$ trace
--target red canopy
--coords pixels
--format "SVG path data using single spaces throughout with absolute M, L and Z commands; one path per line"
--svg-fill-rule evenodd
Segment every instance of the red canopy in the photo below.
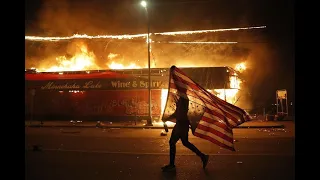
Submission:
M 114 72 L 100 72 L 96 73 L 92 73 L 74 74 L 67 74 L 45 73 L 26 73 L 25 76 L 25 80 L 32 81 L 51 80 L 58 80 L 77 79 L 100 79 L 119 78 L 126 78 L 131 77 L 131 76 Z

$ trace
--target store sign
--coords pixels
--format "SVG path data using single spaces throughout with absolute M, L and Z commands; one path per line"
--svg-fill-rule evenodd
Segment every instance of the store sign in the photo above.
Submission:
M 287 99 L 287 91 L 285 90 L 277 90 L 277 99 Z
M 141 80 L 139 81 L 111 81 L 111 83 L 112 87 L 117 89 L 130 88 L 149 88 L 149 82 L 147 81 Z M 167 85 L 167 83 L 162 82 L 164 81 L 152 81 L 151 84 L 151 88 L 160 88 L 164 87 L 165 83 Z
M 82 83 L 75 83 L 77 82 L 72 83 L 68 83 L 68 82 L 60 84 L 61 83 L 56 83 L 52 81 L 49 81 L 49 82 L 42 86 L 41 87 L 42 90 L 59 90 L 76 89 L 98 89 L 102 88 L 100 81 L 95 82 L 93 81 L 86 81 Z
M 149 88 L 149 84 L 148 80 L 135 80 L 137 79 L 131 80 L 125 80 L 121 79 L 121 80 L 116 79 L 112 80 L 108 79 L 109 80 L 103 79 L 91 79 L 89 80 L 63 80 L 41 81 L 27 81 L 26 83 L 29 88 L 31 88 L 43 90 L 56 90 L 60 91 L 67 90 L 92 90 L 96 89 L 107 90 L 116 90 L 137 89 L 145 89 Z M 160 89 L 167 88 L 168 84 L 168 82 L 161 80 L 155 80 L 151 81 L 151 89 Z

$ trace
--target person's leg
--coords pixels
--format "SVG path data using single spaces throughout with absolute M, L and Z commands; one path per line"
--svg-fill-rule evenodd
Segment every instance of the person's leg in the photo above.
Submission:
M 162 168 L 163 171 L 170 171 L 175 170 L 175 160 L 176 148 L 176 144 L 179 139 L 179 132 L 178 134 L 177 130 L 176 126 L 175 126 L 172 131 L 171 136 L 169 141 L 170 151 L 170 163 L 167 165 L 163 167 Z
M 208 162 L 209 157 L 210 156 L 206 155 L 199 150 L 195 145 L 190 142 L 189 143 L 188 136 L 189 126 L 187 129 L 185 126 L 183 130 L 182 128 L 180 139 L 181 137 L 182 144 L 186 147 L 192 151 L 200 157 L 203 163 L 203 168 L 205 168 Z
M 177 130 L 177 127 L 175 126 L 172 131 L 172 133 L 169 141 L 170 151 L 170 164 L 173 165 L 175 164 L 176 147 L 176 144 L 180 137 L 179 138 L 179 134 Z
M 190 143 L 188 139 L 188 135 L 189 127 L 185 126 L 187 127 L 182 127 L 181 130 L 181 138 L 180 136 L 183 145 L 195 153 L 200 157 L 203 157 L 204 155 L 198 148 L 191 143 Z

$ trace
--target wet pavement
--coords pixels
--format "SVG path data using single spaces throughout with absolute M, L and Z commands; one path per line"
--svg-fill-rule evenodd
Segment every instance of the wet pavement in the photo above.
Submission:
M 26 152 L 26 167 L 25 180 L 55 180 L 59 179 L 78 180 L 152 180 L 163 180 L 167 179 L 178 180 L 202 180 L 206 179 L 227 180 L 247 180 L 251 179 L 264 180 L 291 180 L 295 179 L 295 167 L 294 169 L 295 160 L 293 156 L 279 155 L 267 156 L 269 155 L 239 155 L 235 156 L 229 155 L 211 155 L 206 170 L 203 170 L 200 159 L 194 155 L 177 155 L 176 160 L 176 172 L 162 172 L 160 167 L 168 162 L 168 155 L 146 154 L 120 154 L 98 153 L 72 152 L 45 151 L 43 152 Z
M 207 141 L 194 136 L 190 133 L 189 140 L 205 153 L 210 155 L 210 159 L 206 170 L 202 170 L 200 159 L 178 141 L 176 162 L 177 170 L 173 173 L 162 173 L 160 167 L 168 163 L 169 157 L 169 148 L 168 144 L 171 131 L 165 136 L 160 135 L 161 129 L 137 128 L 102 128 L 62 127 L 25 127 L 25 145 L 26 179 L 74 179 L 78 180 L 85 179 L 116 179 L 190 179 L 194 180 L 207 179 L 226 179 L 230 180 L 234 179 L 238 180 L 245 179 L 274 180 L 276 179 L 287 180 L 295 179 L 295 153 L 294 149 L 295 135 L 295 128 L 293 122 L 284 122 L 284 128 L 238 128 L 233 130 L 234 134 L 234 140 L 236 152 L 232 152 L 221 148 Z
M 152 126 L 146 126 L 146 121 L 128 121 L 124 122 L 110 121 L 83 121 L 71 120 L 69 121 L 25 121 L 25 126 L 34 127 L 40 126 L 45 127 L 92 127 L 113 128 L 146 128 L 159 129 L 163 129 L 163 123 L 159 121 L 154 121 Z M 253 120 L 244 123 L 235 128 L 282 128 L 287 125 L 294 124 L 294 121 L 275 121 L 257 120 Z M 168 128 L 172 128 L 173 124 L 168 123 Z

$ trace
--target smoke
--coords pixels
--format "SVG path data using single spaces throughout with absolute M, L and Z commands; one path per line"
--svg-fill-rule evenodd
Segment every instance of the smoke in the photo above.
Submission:
M 91 35 L 104 34 L 119 34 L 119 31 L 123 31 L 120 34 L 129 32 L 132 33 L 137 33 L 133 31 L 140 31 L 145 29 L 145 18 L 141 18 L 144 12 L 139 3 L 135 3 L 133 4 L 131 0 L 111 1 L 95 0 L 96 1 L 80 0 L 44 0 L 37 16 L 37 25 L 43 32 L 42 36 L 69 36 L 75 34 L 87 34 Z
M 140 33 L 146 31 L 144 13 L 139 4 L 134 1 L 125 0 L 120 3 L 105 1 L 99 1 L 45 0 L 38 14 L 38 25 L 44 32 L 43 36 L 69 36 L 76 33 L 83 34 L 113 34 L 109 32 L 118 32 L 114 34 L 123 34 L 125 29 L 132 32 L 135 30 Z M 177 44 L 166 44 L 167 41 L 254 41 L 254 38 L 244 32 L 229 33 L 220 33 L 190 36 L 163 37 L 151 36 L 152 40 L 163 42 L 159 44 L 153 43 L 151 49 L 151 67 L 169 67 L 173 64 L 179 66 L 192 66 L 196 67 L 203 66 L 228 66 L 233 67 L 237 64 L 244 61 L 253 66 L 262 64 L 256 61 L 265 61 L 255 57 L 260 55 L 262 50 L 257 49 L 260 45 L 249 46 L 245 44 L 227 45 Z M 90 51 L 93 51 L 96 57 L 96 62 L 99 67 L 106 68 L 110 60 L 107 56 L 111 53 L 118 54 L 117 58 L 112 60 L 124 64 L 131 62 L 141 66 L 145 66 L 147 61 L 147 47 L 144 38 L 136 41 L 112 40 L 97 40 L 85 41 Z M 198 9 L 208 6 L 205 4 L 194 4 L 191 6 L 187 4 L 174 4 L 170 6 L 158 3 L 159 6 L 150 7 L 150 15 L 152 19 L 151 30 L 155 27 L 174 27 L 183 19 L 190 21 L 185 27 L 194 26 L 195 18 L 210 11 L 211 7 L 206 9 L 202 12 Z M 37 66 L 37 63 L 46 59 L 50 60 L 58 55 L 75 55 L 66 48 L 67 44 L 75 45 L 72 40 L 67 42 L 45 43 L 37 54 L 28 52 L 26 66 Z M 244 27 L 249 24 L 247 16 L 242 15 L 234 26 Z M 204 19 L 202 23 L 198 23 L 196 29 L 206 29 L 212 25 L 214 25 L 212 21 Z M 231 16 L 227 17 L 222 11 L 223 19 L 215 15 L 215 20 L 227 21 L 231 20 Z M 169 14 L 162 14 L 163 9 L 167 9 Z M 188 10 L 177 9 L 182 6 Z M 235 8 L 229 12 L 237 12 Z M 190 10 L 195 13 L 190 14 Z M 154 4 L 158 4 L 155 0 Z M 224 7 L 227 5 L 220 5 Z M 182 18 L 185 15 L 189 15 Z
M 38 19 L 37 23 L 39 28 L 43 31 L 45 35 L 50 36 L 67 36 L 72 35 L 76 33 L 93 33 L 101 31 L 103 29 L 102 26 L 98 26 L 101 19 L 105 18 L 105 14 L 100 9 L 94 2 L 91 3 L 79 1 L 76 2 L 68 0 L 58 0 L 60 1 L 52 0 L 45 0 L 38 14 Z M 99 18 L 93 18 L 95 17 L 101 17 Z

